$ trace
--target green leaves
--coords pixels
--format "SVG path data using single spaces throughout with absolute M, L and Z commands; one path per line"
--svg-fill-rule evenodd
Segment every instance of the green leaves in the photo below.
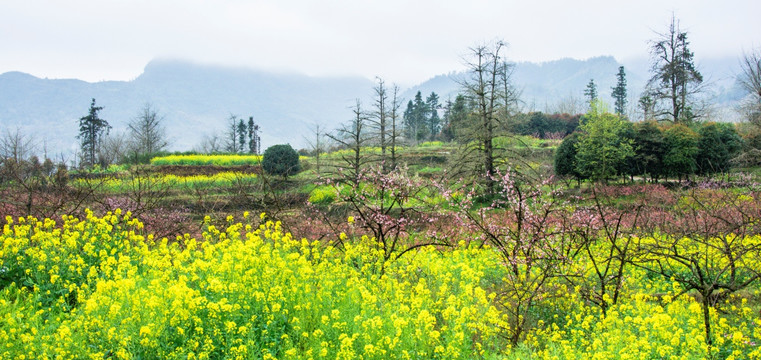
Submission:
M 589 112 L 580 126 L 581 134 L 576 145 L 576 170 L 583 176 L 596 180 L 606 180 L 618 174 L 618 170 L 628 157 L 633 156 L 632 140 L 624 135 L 630 125 L 618 116 L 604 111 L 602 104 L 598 101 L 593 101 Z

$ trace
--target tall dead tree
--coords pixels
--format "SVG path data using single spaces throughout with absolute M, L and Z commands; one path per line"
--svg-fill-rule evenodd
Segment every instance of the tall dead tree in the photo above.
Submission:
M 464 150 L 462 154 L 466 156 L 474 152 L 480 159 L 476 168 L 472 169 L 485 183 L 487 193 L 492 194 L 494 190 L 494 182 L 492 178 L 496 169 L 495 160 L 497 156 L 495 152 L 494 139 L 500 135 L 500 124 L 510 112 L 510 108 L 517 102 L 517 93 L 511 84 L 512 64 L 507 63 L 500 53 L 506 45 L 503 41 L 497 41 L 493 44 L 481 45 L 471 48 L 467 65 L 469 69 L 469 77 L 461 83 L 462 88 L 468 101 L 474 105 L 470 118 L 470 123 L 463 138 Z
M 337 143 L 340 147 L 350 150 L 347 152 L 342 152 L 340 156 L 342 161 L 337 167 L 343 181 L 347 181 L 355 185 L 359 185 L 361 171 L 364 165 L 370 162 L 370 158 L 362 153 L 362 148 L 369 145 L 371 138 L 368 134 L 366 128 L 368 117 L 364 110 L 362 110 L 361 103 L 358 98 L 355 105 L 351 109 L 354 115 L 350 123 L 344 125 L 337 130 L 335 134 L 327 134 L 327 136 Z

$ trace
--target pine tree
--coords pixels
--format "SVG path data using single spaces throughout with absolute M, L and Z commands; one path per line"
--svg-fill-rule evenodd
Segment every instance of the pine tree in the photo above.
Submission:
M 81 150 L 83 154 L 83 165 L 87 167 L 91 167 L 96 164 L 97 156 L 97 151 L 104 135 L 108 135 L 108 131 L 111 127 L 106 120 L 100 118 L 98 114 L 103 108 L 95 106 L 96 101 L 93 97 L 88 115 L 79 119 L 79 134 L 76 138 L 80 139 Z
M 420 91 L 418 91 L 415 96 L 413 101 L 412 120 L 414 124 L 415 133 L 411 135 L 413 135 L 416 143 L 423 139 L 427 138 L 428 128 L 426 125 L 427 121 L 427 117 L 429 112 L 427 104 L 423 101 L 422 96 Z
M 612 88 L 612 93 L 611 95 L 614 99 L 614 105 L 615 113 L 620 116 L 623 117 L 625 114 L 627 102 L 627 88 L 626 75 L 624 70 L 624 66 L 620 66 L 617 75 L 617 82 L 616 86 Z
M 248 133 L 248 152 L 251 154 L 260 154 L 260 139 L 258 134 L 259 130 L 259 125 L 255 124 L 252 116 L 249 117 L 247 129 Z
M 246 147 L 246 141 L 247 127 L 242 118 L 241 118 L 238 123 L 237 127 L 238 141 L 238 147 L 235 152 L 243 152 Z
M 463 131 L 467 125 L 467 118 L 470 111 L 464 95 L 458 94 L 454 101 L 447 100 L 447 105 L 445 109 L 442 126 L 442 135 L 447 141 L 456 140 L 461 140 L 463 137 Z
M 701 109 L 695 107 L 694 97 L 702 91 L 703 78 L 693 62 L 694 54 L 688 49 L 687 33 L 680 30 L 677 20 L 673 16 L 668 32 L 664 34 L 659 34 L 660 39 L 651 42 L 652 65 L 651 70 L 653 74 L 648 83 L 648 92 L 653 98 L 656 105 L 660 104 L 660 110 L 656 115 L 670 120 L 676 123 L 687 123 L 700 116 Z
M 441 120 L 438 114 L 438 109 L 442 106 L 439 102 L 439 97 L 434 91 L 427 97 L 426 102 L 427 112 L 431 115 L 426 119 L 427 127 L 427 131 L 429 140 L 434 140 L 437 135 L 439 134 L 441 125 Z
M 404 131 L 404 135 L 409 142 L 413 142 L 415 138 L 415 135 L 417 132 L 414 121 L 414 105 L 411 99 L 407 104 L 406 108 L 403 114 Z
M 584 92 L 584 94 L 588 99 L 588 101 L 591 105 L 598 98 L 597 87 L 593 79 L 590 79 L 589 83 L 588 83 Z

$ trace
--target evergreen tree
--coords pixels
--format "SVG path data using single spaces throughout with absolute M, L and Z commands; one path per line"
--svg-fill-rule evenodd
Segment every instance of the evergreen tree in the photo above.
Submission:
M 289 144 L 283 144 L 279 145 L 273 145 L 266 149 L 263 155 L 261 165 L 263 170 L 272 175 L 281 175 L 285 180 L 290 175 L 297 174 L 301 169 L 299 155 Z
M 434 91 L 426 98 L 426 105 L 428 114 L 430 114 L 427 119 L 427 131 L 429 140 L 434 140 L 439 133 L 440 132 L 441 120 L 438 114 L 438 109 L 442 106 L 439 102 L 439 97 Z
M 564 138 L 562 142 L 558 147 L 555 154 L 554 163 L 555 174 L 558 176 L 572 176 L 579 181 L 584 177 L 577 171 L 576 153 L 577 155 L 576 145 L 578 142 L 580 136 L 580 132 L 575 132 Z
M 472 112 L 464 95 L 458 94 L 456 97 L 448 114 L 448 118 L 447 122 L 453 139 L 463 139 L 463 131 L 467 126 L 469 113 Z
M 254 140 L 255 130 L 257 128 L 258 128 L 255 124 L 252 116 L 250 116 L 247 125 L 248 148 L 248 150 L 249 154 L 255 154 L 256 152 L 256 141 Z
M 103 108 L 95 106 L 96 101 L 93 97 L 89 110 L 88 115 L 79 119 L 79 134 L 77 137 L 80 141 L 81 150 L 83 155 L 83 165 L 86 167 L 91 167 L 96 164 L 97 158 L 97 152 L 101 143 L 103 136 L 108 134 L 108 132 L 111 127 L 106 120 L 100 118 L 98 114 Z
M 247 128 L 248 140 L 248 150 L 249 154 L 257 154 L 261 153 L 261 142 L 259 134 L 260 129 L 259 125 L 255 123 L 252 116 L 248 120 Z
M 598 96 L 597 87 L 593 79 L 590 79 L 589 83 L 587 85 L 585 90 L 584 91 L 584 95 L 588 98 L 588 102 L 591 104 L 595 101 L 597 100 Z
M 238 147 L 235 151 L 239 153 L 244 152 L 244 151 L 246 147 L 246 142 L 247 128 L 246 124 L 242 118 L 240 118 L 237 126 L 238 142 Z
M 649 176 L 651 180 L 656 181 L 666 173 L 663 163 L 666 150 L 666 146 L 663 132 L 656 122 L 652 120 L 648 120 L 634 124 L 634 159 L 635 175 L 645 175 Z
M 412 117 L 414 125 L 415 132 L 413 135 L 416 143 L 426 138 L 428 133 L 427 120 L 427 116 L 429 112 L 427 104 L 423 101 L 422 96 L 420 91 L 418 91 L 415 96 L 413 103 L 413 108 Z
M 664 131 L 664 141 L 666 145 L 666 152 L 664 156 L 664 165 L 668 175 L 677 176 L 680 181 L 684 176 L 688 177 L 695 172 L 697 166 L 696 162 L 696 158 L 698 151 L 697 142 L 698 144 L 698 135 L 688 127 L 682 124 L 675 124 Z
M 703 78 L 693 62 L 694 55 L 688 47 L 687 33 L 680 30 L 677 20 L 673 16 L 668 32 L 664 34 L 659 34 L 660 38 L 651 42 L 652 65 L 650 70 L 653 74 L 648 83 L 648 91 L 659 110 L 655 115 L 672 121 L 676 123 L 687 123 L 700 116 L 700 109 L 695 108 L 694 98 L 702 89 Z
M 614 100 L 614 109 L 616 114 L 622 117 L 625 115 L 627 102 L 627 88 L 626 75 L 624 70 L 624 66 L 620 66 L 617 75 L 617 82 L 616 86 L 612 88 L 612 96 Z
M 654 105 L 653 97 L 649 93 L 645 93 L 638 99 L 638 107 L 642 110 L 643 114 L 643 120 L 647 121 L 648 120 L 654 120 L 654 109 L 655 103 Z
M 696 157 L 696 164 L 698 173 L 703 174 L 723 173 L 730 169 L 730 160 L 738 153 L 741 148 L 741 139 L 735 130 L 733 124 L 721 124 L 710 122 L 703 125 L 698 132 L 699 139 L 697 144 L 698 150 Z
M 416 136 L 417 130 L 414 121 L 414 104 L 411 99 L 407 104 L 406 108 L 403 114 L 404 130 L 404 134 L 406 138 L 409 142 L 413 142 Z
M 606 181 L 619 173 L 623 163 L 633 154 L 631 143 L 624 135 L 627 123 L 615 115 L 604 111 L 599 101 L 593 101 L 589 112 L 579 128 L 582 133 L 576 145 L 576 167 L 578 172 L 584 176 L 592 179 Z

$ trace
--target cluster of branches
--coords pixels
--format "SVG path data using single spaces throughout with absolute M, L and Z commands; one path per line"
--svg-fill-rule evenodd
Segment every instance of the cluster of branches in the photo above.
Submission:
M 674 123 L 689 123 L 704 116 L 707 109 L 706 104 L 700 101 L 699 95 L 705 91 L 704 78 L 695 65 L 693 52 L 689 48 L 688 33 L 682 31 L 676 18 L 672 17 L 668 30 L 664 33 L 658 33 L 658 38 L 650 42 L 652 76 L 647 83 L 647 88 L 639 100 L 639 104 L 643 111 L 645 120 L 654 119 L 668 120 Z
M 355 184 L 359 184 L 361 171 L 370 163 L 381 162 L 383 171 L 388 171 L 396 168 L 399 160 L 399 148 L 402 144 L 402 129 L 400 109 L 399 88 L 395 85 L 388 89 L 383 79 L 377 78 L 377 83 L 374 89 L 375 96 L 371 111 L 364 110 L 359 98 L 351 109 L 353 116 L 352 120 L 338 129 L 333 133 L 324 134 L 342 149 L 347 149 L 348 152 L 341 153 L 341 161 L 335 168 L 342 180 Z M 380 154 L 367 154 L 368 147 L 375 146 L 380 147 Z M 320 144 L 320 135 L 318 127 L 315 144 Z M 319 148 L 317 156 L 323 150 Z
M 83 180 L 81 186 L 77 188 L 70 186 L 68 169 L 64 158 L 57 162 L 44 155 L 42 160 L 36 155 L 37 145 L 32 137 L 26 135 L 18 129 L 14 131 L 6 130 L 0 139 L 0 218 L 7 216 L 20 216 L 33 215 L 41 218 L 48 217 L 52 218 L 63 213 L 74 213 L 82 208 L 98 188 L 97 181 Z
M 226 129 L 221 135 L 216 133 L 205 135 L 196 150 L 199 152 L 208 154 L 219 153 L 242 154 L 261 154 L 261 128 L 254 120 L 252 115 L 247 121 L 234 114 L 230 114 L 227 122 Z
M 110 133 L 112 127 L 107 120 L 99 117 L 103 107 L 95 105 L 95 100 L 93 98 L 87 115 L 79 119 L 80 160 L 79 164 L 81 168 L 90 169 L 97 165 L 104 168 L 111 164 L 128 162 L 135 163 L 145 163 L 150 160 L 151 156 L 166 150 L 169 145 L 169 140 L 164 123 L 165 119 L 158 112 L 152 104 L 148 103 L 144 104 L 135 117 L 128 122 L 126 133 Z
M 509 316 L 509 327 L 503 330 L 512 343 L 516 345 L 537 322 L 536 315 L 543 303 L 560 293 L 575 292 L 588 303 L 599 307 L 603 315 L 622 298 L 627 285 L 626 274 L 635 266 L 667 281 L 676 281 L 682 290 L 676 297 L 692 292 L 703 306 L 706 343 L 711 344 L 715 335 L 711 331 L 710 307 L 720 307 L 729 296 L 759 281 L 761 273 L 754 263 L 761 255 L 761 243 L 752 237 L 759 234 L 758 219 L 761 215 L 760 194 L 750 189 L 744 194 L 711 190 L 696 190 L 683 194 L 672 192 L 659 185 L 643 185 L 636 187 L 595 187 L 589 199 L 574 198 L 564 194 L 551 179 L 533 181 L 518 173 L 510 171 L 493 176 L 498 196 L 487 208 L 480 205 L 477 187 L 454 189 L 443 185 L 439 190 L 449 201 L 449 208 L 456 212 L 454 226 L 469 229 L 485 245 L 491 246 L 501 255 L 506 274 L 497 288 L 502 294 L 496 299 Z M 634 200 L 622 206 L 619 199 L 623 195 L 636 196 Z

